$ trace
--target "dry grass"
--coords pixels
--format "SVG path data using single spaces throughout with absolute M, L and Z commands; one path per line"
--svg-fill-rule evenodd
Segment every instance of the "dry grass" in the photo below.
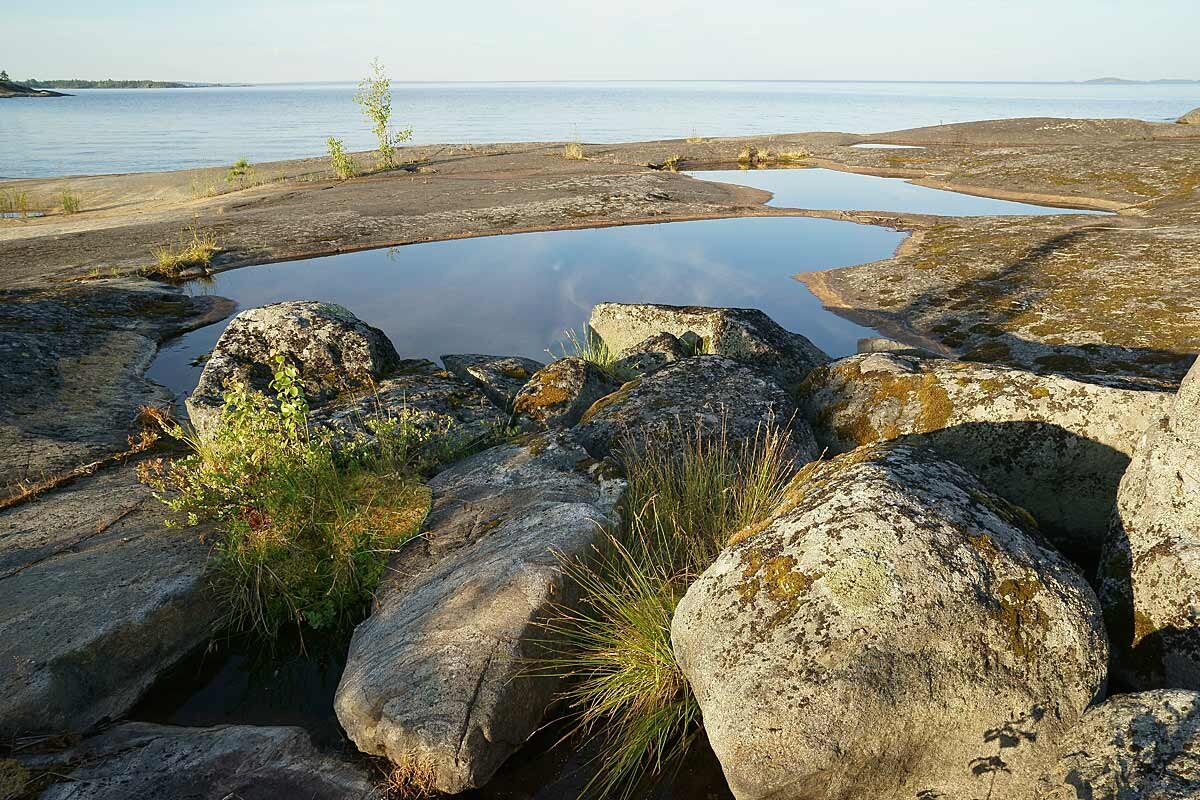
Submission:
M 563 158 L 567 160 L 585 160 L 585 154 L 581 144 L 573 141 L 566 144 L 563 149 Z
M 197 267 L 206 268 L 211 265 L 213 256 L 220 250 L 215 233 L 202 230 L 194 223 L 181 233 L 178 245 L 163 245 L 153 248 L 151 252 L 155 259 L 155 264 L 147 270 L 148 274 L 177 279 L 186 269 Z

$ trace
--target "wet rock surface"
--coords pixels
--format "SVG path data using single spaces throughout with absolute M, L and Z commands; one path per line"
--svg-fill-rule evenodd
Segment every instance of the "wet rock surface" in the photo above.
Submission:
M 715 435 L 724 430 L 729 442 L 751 439 L 769 422 L 791 429 L 796 458 L 802 462 L 818 457 L 818 450 L 807 422 L 800 418 L 788 394 L 769 375 L 727 357 L 704 355 L 684 359 L 644 377 L 627 382 L 617 391 L 596 402 L 584 415 L 575 433 L 582 444 L 597 458 L 609 455 L 628 441 L 636 445 L 638 439 L 655 436 L 680 438 L 693 435 L 696 430 Z
M 1084 798 L 1123 800 L 1190 800 L 1200 795 L 1200 693 L 1176 690 L 1162 690 L 1114 696 L 1085 713 L 1081 721 L 1059 745 L 1062 757 L 1039 786 L 1037 800 L 1078 800 Z
M 164 527 L 165 509 L 137 480 L 132 466 L 107 470 L 0 514 L 0 737 L 82 731 L 105 718 L 116 719 L 130 709 L 159 673 L 208 640 L 216 630 L 219 611 L 208 595 L 205 573 L 209 547 L 199 541 L 196 529 L 168 530 Z
M 220 726 L 207 728 L 187 728 L 132 722 L 119 724 L 65 751 L 49 755 L 22 758 L 32 773 L 50 770 L 66 779 L 51 784 L 41 795 L 42 800 L 127 800 L 131 798 L 154 798 L 158 800 L 274 800 L 285 797 L 302 797 L 308 800 L 368 800 L 379 796 L 372 775 L 365 766 L 317 751 L 304 729 L 292 727 Z
M 224 403 L 224 394 L 231 379 L 241 380 L 257 391 L 266 392 L 275 371 L 274 356 L 281 355 L 298 370 L 309 405 L 318 406 L 340 394 L 370 387 L 396 367 L 400 361 L 392 344 L 382 332 L 364 323 L 343 307 L 316 301 L 295 301 L 267 305 L 241 312 L 229 323 L 205 365 L 196 388 L 186 401 L 190 421 L 202 435 L 217 425 Z
M 169 404 L 171 395 L 142 376 L 160 340 L 223 317 L 230 305 L 219 298 L 187 296 L 175 289 L 145 280 L 122 279 L 48 288 L 0 292 L 0 498 L 14 492 L 19 482 L 35 481 L 125 449 L 128 437 L 136 433 L 139 406 Z
M 531 377 L 546 365 L 532 359 L 513 356 L 500 356 L 473 354 L 453 354 L 440 357 L 447 371 L 460 379 L 475 384 L 501 410 L 510 410 L 515 396 Z
M 1021 514 L 957 466 L 909 446 L 875 445 L 805 469 L 795 480 L 776 515 L 763 530 L 728 549 L 693 584 L 679 604 L 671 627 L 674 653 L 698 698 L 708 736 L 737 798 L 799 798 L 1025 797 L 1056 754 L 1051 744 L 1104 689 L 1108 648 L 1096 596 L 1082 577 L 1066 560 L 1021 526 Z
M 1200 365 L 1192 367 L 1167 413 L 1145 432 L 1121 481 L 1101 571 L 1101 596 L 1118 651 L 1121 677 L 1137 688 L 1170 687 L 1200 689 Z
M 760 310 L 643 304 L 602 303 L 593 307 L 588 327 L 599 336 L 611 350 L 620 352 L 664 331 L 682 339 L 687 334 L 699 337 L 698 352 L 729 357 L 751 364 L 768 372 L 786 387 L 802 381 L 811 369 L 828 361 L 829 357 L 803 336 L 785 330 Z
M 520 421 L 533 428 L 559 428 L 574 426 L 594 402 L 615 390 L 618 386 L 595 365 L 579 357 L 566 357 L 555 361 L 535 373 L 518 393 L 513 403 L 513 408 Z
M 432 481 L 433 507 L 423 535 L 394 557 L 389 575 L 379 589 L 372 615 L 356 628 L 335 705 L 340 722 L 362 751 L 387 756 L 426 788 L 453 793 L 484 784 L 539 726 L 558 682 L 522 674 L 545 632 L 540 626 L 555 604 L 573 602 L 561 571 L 561 557 L 583 556 L 602 536 L 602 525 L 610 523 L 623 483 L 595 477 L 587 453 L 563 434 L 545 433 L 477 454 L 444 471 Z
M 974 473 L 993 491 L 1028 510 L 1058 547 L 1091 570 L 1098 563 L 1119 482 L 1145 429 L 1156 422 L 1173 399 L 1171 393 L 1126 390 L 997 366 L 896 354 L 875 354 L 850 357 L 814 371 L 800 392 L 800 403 L 813 425 L 820 445 L 836 455 L 861 445 L 895 439 L 930 448 Z

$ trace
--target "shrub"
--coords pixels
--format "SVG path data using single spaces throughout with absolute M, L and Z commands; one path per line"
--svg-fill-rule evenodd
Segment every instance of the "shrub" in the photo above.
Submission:
M 534 670 L 568 679 L 562 698 L 570 709 L 572 733 L 601 739 L 600 769 L 586 791 L 602 797 L 630 797 L 645 781 L 659 778 L 682 762 L 701 725 L 699 708 L 672 654 L 669 627 L 676 606 L 691 581 L 706 568 L 738 532 L 762 523 L 781 500 L 793 470 L 787 432 L 767 423 L 750 442 L 730 443 L 724 430 L 712 437 L 698 427 L 677 439 L 626 440 L 622 460 L 629 485 L 622 502 L 622 524 L 595 559 L 565 562 L 564 569 L 580 588 L 582 600 L 578 609 L 562 608 L 547 625 L 550 650 Z
M 306 404 L 297 369 L 276 355 L 272 400 L 238 382 L 229 387 L 221 423 L 211 436 L 202 440 L 174 423 L 163 424 L 168 434 L 187 443 L 191 454 L 173 462 L 151 461 L 140 470 L 143 478 L 170 509 L 194 525 L 207 520 L 215 525 L 214 559 L 215 583 L 229 627 L 274 639 L 286 628 L 344 632 L 363 617 L 392 552 L 417 533 L 429 506 L 429 491 L 414 474 L 413 464 L 424 443 L 415 426 L 399 424 L 387 429 L 377 428 L 373 443 L 335 449 L 330 441 L 309 431 Z
M 79 195 L 74 193 L 68 189 L 64 189 L 61 193 L 60 198 L 60 204 L 63 211 L 68 214 L 74 214 L 79 212 L 81 208 L 81 199 Z
M 338 180 L 346 180 L 354 177 L 360 173 L 359 167 L 352 157 L 347 154 L 342 140 L 331 136 L 327 140 L 327 145 L 333 170 Z
M 390 81 L 380 61 L 376 59 L 371 62 L 371 74 L 360 82 L 354 100 L 360 105 L 363 115 L 371 125 L 371 129 L 378 141 L 379 168 L 388 169 L 395 165 L 394 157 L 395 149 L 398 144 L 411 138 L 412 128 L 394 131 L 389 128 L 392 102 L 390 87 Z
M 225 179 L 228 184 L 252 174 L 252 166 L 245 158 L 241 158 L 232 165 L 228 170 Z
M 209 267 L 213 257 L 219 250 L 215 233 L 208 231 L 201 231 L 194 223 L 181 233 L 178 245 L 163 245 L 152 248 L 155 264 L 146 272 L 150 274 L 171 278 L 178 278 L 185 269 L 193 267 Z
M 582 147 L 579 142 L 573 141 L 565 144 L 563 151 L 563 158 L 569 160 L 585 160 L 585 155 Z
M 683 156 L 679 154 L 673 154 L 666 159 L 665 159 L 662 166 L 665 170 L 673 172 L 678 172 L 681 164 L 683 160 Z

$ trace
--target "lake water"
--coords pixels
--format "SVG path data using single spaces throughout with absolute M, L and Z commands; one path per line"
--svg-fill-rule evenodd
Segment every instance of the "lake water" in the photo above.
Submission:
M 232 298 L 245 308 L 283 300 L 316 299 L 344 305 L 365 321 L 385 331 L 403 357 L 437 358 L 444 353 L 483 353 L 526 356 L 546 362 L 568 329 L 582 331 L 594 303 L 608 301 L 751 307 L 761 309 L 787 329 L 803 333 L 832 356 L 853 353 L 857 339 L 874 333 L 831 313 L 792 275 L 798 272 L 858 264 L 890 256 L 906 234 L 883 228 L 830 220 L 797 218 L 744 218 L 521 234 L 418 244 L 218 272 L 210 285 L 190 289 Z M 193 331 L 163 346 L 147 375 L 178 393 L 192 391 L 202 369 L 190 362 L 211 350 L 227 322 Z
M 831 210 L 895 211 L 952 216 L 1011 215 L 1045 215 L 1069 213 L 1102 214 L 1107 212 L 1079 211 L 969 195 L 915 185 L 902 178 L 883 178 L 818 168 L 731 170 L 698 171 L 687 173 L 697 178 L 736 184 L 770 191 L 774 196 L 767 204 L 774 207 Z
M 1200 87 L 1193 85 L 1117 85 L 853 82 L 680 82 L 504 83 L 396 83 L 393 87 L 395 120 L 414 129 L 414 143 L 470 143 L 580 139 L 587 142 L 610 142 L 706 135 L 726 136 L 823 130 L 867 133 L 953 122 L 1023 116 L 1108 117 L 1171 120 L 1200 104 Z M 27 177 L 169 169 L 231 163 L 242 156 L 254 162 L 321 155 L 328 135 L 343 137 L 352 150 L 372 147 L 371 135 L 352 99 L 353 83 L 153 90 L 74 90 L 74 97 L 0 100 L 0 177 Z

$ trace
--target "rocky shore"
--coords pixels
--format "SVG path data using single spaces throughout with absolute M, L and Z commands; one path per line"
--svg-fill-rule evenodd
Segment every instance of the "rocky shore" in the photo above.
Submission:
M 1009 120 L 876 135 L 806 134 L 753 141 L 761 151 L 805 150 L 806 164 L 912 178 L 926 185 L 1118 211 L 1107 217 L 940 218 L 859 210 L 822 212 L 764 207 L 765 192 L 706 182 L 657 168 L 676 151 L 697 165 L 730 163 L 750 139 L 587 147 L 587 161 L 564 161 L 547 145 L 412 149 L 416 169 L 336 184 L 313 161 L 280 164 L 281 182 L 191 200 L 184 173 L 73 179 L 72 186 L 110 202 L 105 210 L 0 225 L 0 462 L 0 788 L 53 798 L 188 797 L 202 783 L 216 796 L 382 797 L 380 770 L 399 769 L 425 788 L 454 793 L 485 787 L 548 718 L 558 683 L 521 674 L 550 611 L 579 601 L 560 559 L 600 547 L 599 531 L 617 523 L 624 484 L 618 456 L 632 430 L 644 439 L 677 436 L 682 427 L 747 439 L 768 419 L 787 425 L 796 474 L 782 503 L 693 580 L 671 623 L 671 653 L 699 702 L 709 743 L 736 798 L 1184 798 L 1200 792 L 1200 482 L 1200 367 L 1192 366 L 1200 344 L 1200 135 L 1190 126 L 1118 120 Z M 454 427 L 479 440 L 503 429 L 503 441 L 444 466 L 429 482 L 433 507 L 419 537 L 400 548 L 350 644 L 334 707 L 348 742 L 336 753 L 289 726 L 169 727 L 126 719 L 154 680 L 221 631 L 205 530 L 164 528 L 165 511 L 135 470 L 164 445 L 139 439 L 139 408 L 174 402 L 143 373 L 161 341 L 231 314 L 232 304 L 137 276 L 151 246 L 194 216 L 222 237 L 216 269 L 401 242 L 536 229 L 729 216 L 822 215 L 913 231 L 893 259 L 801 277 L 829 306 L 897 338 L 862 341 L 859 354 L 836 360 L 756 310 L 603 303 L 592 310 L 589 331 L 611 350 L 619 370 L 577 356 L 544 363 L 505 354 L 446 354 L 439 363 L 399 358 L 387 337 L 348 310 L 314 300 L 242 311 L 211 355 L 187 412 L 202 434 L 220 419 L 228 378 L 239 375 L 267 393 L 276 354 L 299 370 L 314 427 L 361 438 L 371 415 L 400 409 L 430 431 Z M 862 140 L 921 145 L 911 152 L 851 148 Z

